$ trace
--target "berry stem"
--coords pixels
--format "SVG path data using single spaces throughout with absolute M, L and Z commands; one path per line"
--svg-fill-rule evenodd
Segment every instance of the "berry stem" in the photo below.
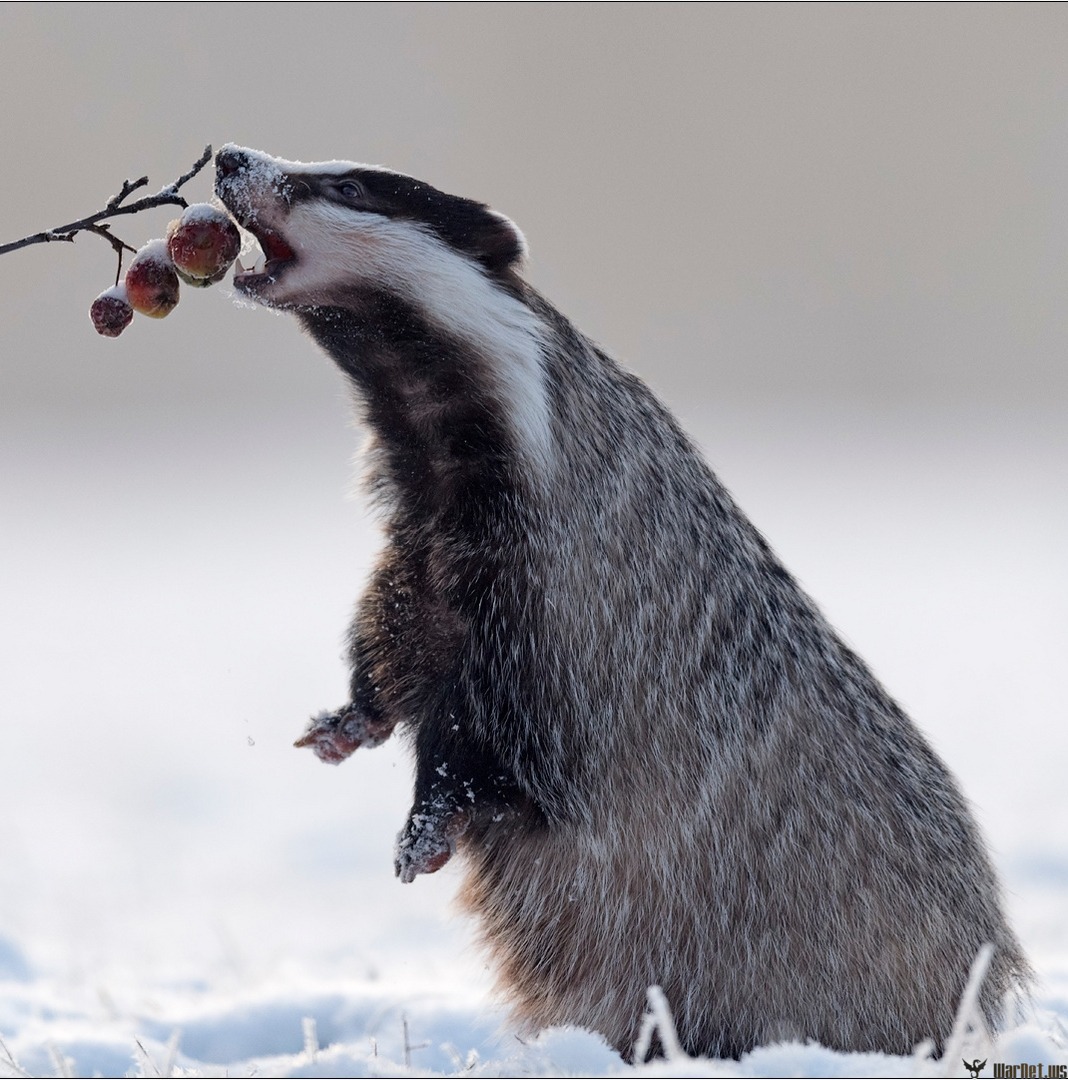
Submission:
M 106 224 L 102 225 L 87 225 L 85 231 L 90 231 L 107 239 L 117 254 L 118 260 L 118 265 L 115 284 L 117 285 L 121 277 L 124 250 L 136 254 L 136 249 L 127 244 L 110 232 L 110 226 Z

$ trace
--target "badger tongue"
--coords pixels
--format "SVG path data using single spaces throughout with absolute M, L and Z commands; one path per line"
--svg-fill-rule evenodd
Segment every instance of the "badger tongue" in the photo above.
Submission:
M 256 235 L 270 262 L 284 263 L 294 259 L 297 255 L 283 237 L 276 233 L 268 231 Z

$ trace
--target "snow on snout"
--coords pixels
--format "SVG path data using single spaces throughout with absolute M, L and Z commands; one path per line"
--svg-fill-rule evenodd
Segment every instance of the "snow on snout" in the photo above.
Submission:
M 217 163 L 215 188 L 216 192 L 235 216 L 245 225 L 259 216 L 266 200 L 275 201 L 283 197 L 286 174 L 280 162 L 257 151 L 227 143 L 217 154 L 217 162 L 221 160 L 228 154 L 240 156 L 241 165 L 222 176 Z

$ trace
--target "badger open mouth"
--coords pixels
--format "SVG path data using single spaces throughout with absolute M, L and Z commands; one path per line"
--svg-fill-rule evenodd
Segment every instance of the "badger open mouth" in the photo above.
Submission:
M 217 181 L 217 193 L 231 215 L 239 226 L 253 237 L 259 247 L 243 248 L 242 254 L 245 258 L 252 257 L 252 266 L 245 266 L 240 255 L 235 263 L 233 279 L 235 287 L 254 297 L 264 287 L 277 281 L 297 259 L 296 252 L 280 233 L 263 222 L 252 206 L 252 201 L 246 192 L 236 193 Z
M 280 234 L 261 225 L 253 220 L 242 221 L 239 217 L 238 223 L 252 235 L 260 247 L 260 254 L 250 267 L 244 267 L 239 259 L 235 265 L 234 285 L 246 293 L 254 294 L 261 288 L 278 280 L 288 267 L 296 262 L 296 253 Z

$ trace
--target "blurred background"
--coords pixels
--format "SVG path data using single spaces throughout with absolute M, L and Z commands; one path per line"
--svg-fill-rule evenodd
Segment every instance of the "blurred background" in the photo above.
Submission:
M 1068 9 L 1061 5 L 4 4 L 0 9 L 0 88 L 3 167 L 0 243 L 100 210 L 125 179 L 148 173 L 151 193 L 187 170 L 207 143 L 237 142 L 291 159 L 378 162 L 491 204 L 518 222 L 530 244 L 529 278 L 584 330 L 641 375 L 676 409 L 742 507 L 951 764 L 991 839 L 1017 924 L 1042 973 L 1068 968 L 1068 727 L 1064 702 L 1068 529 L 1064 495 L 1068 407 Z M 226 970 L 238 977 L 344 959 L 353 971 L 402 977 L 483 978 L 466 926 L 447 911 L 457 880 L 451 869 L 403 888 L 392 879 L 392 841 L 406 813 L 411 778 L 402 747 L 388 746 L 331 770 L 290 747 L 310 714 L 345 700 L 342 633 L 376 552 L 375 526 L 354 488 L 352 458 L 361 442 L 340 377 L 288 318 L 236 302 L 228 283 L 184 295 L 166 322 L 138 318 L 118 341 L 97 337 L 86 311 L 116 273 L 111 248 L 88 234 L 73 243 L 31 247 L 0 259 L 0 974 L 143 981 Z M 134 246 L 163 233 L 173 209 L 117 221 L 114 231 Z M 183 191 L 191 201 L 210 197 L 210 170 Z

